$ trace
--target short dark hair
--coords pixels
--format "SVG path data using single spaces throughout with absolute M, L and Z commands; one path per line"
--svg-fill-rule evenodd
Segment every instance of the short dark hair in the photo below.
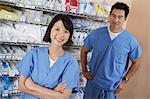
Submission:
M 110 16 L 114 8 L 115 9 L 124 10 L 125 12 L 125 20 L 127 18 L 129 11 L 129 6 L 126 4 L 122 2 L 118 2 L 114 4 L 111 9 L 110 14 Z
M 65 28 L 70 32 L 70 36 L 68 40 L 64 45 L 70 45 L 74 42 L 72 41 L 73 29 L 73 24 L 69 17 L 66 15 L 58 14 L 55 16 L 54 17 L 49 24 L 47 30 L 46 29 L 46 34 L 44 36 L 43 41 L 48 42 L 52 43 L 51 42 L 51 37 L 50 39 L 51 30 L 54 24 L 60 20 L 62 21 Z

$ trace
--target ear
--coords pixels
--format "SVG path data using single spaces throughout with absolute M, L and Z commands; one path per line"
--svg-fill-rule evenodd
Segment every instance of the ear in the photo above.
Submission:
M 127 23 L 127 19 L 125 19 L 123 23 L 123 28 L 126 28 Z

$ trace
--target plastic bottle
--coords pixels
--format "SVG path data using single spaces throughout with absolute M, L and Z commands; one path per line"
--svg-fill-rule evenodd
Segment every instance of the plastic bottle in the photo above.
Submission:
M 9 99 L 9 95 L 8 97 L 9 93 L 9 89 L 8 91 L 10 83 L 8 73 L 8 66 L 4 61 L 2 65 L 3 66 L 2 75 L 1 79 L 2 77 L 2 98 L 7 99 Z
M 66 11 L 70 11 L 71 10 L 71 6 L 70 8 L 71 4 L 71 0 L 66 0 Z

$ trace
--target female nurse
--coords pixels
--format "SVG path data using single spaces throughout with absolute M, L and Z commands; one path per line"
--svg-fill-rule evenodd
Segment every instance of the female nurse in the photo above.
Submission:
M 17 68 L 20 73 L 19 82 L 19 88 L 22 93 L 20 97 L 22 99 L 36 99 L 40 98 L 49 99 L 74 99 L 75 95 L 75 93 L 79 91 L 79 74 L 80 70 L 79 65 L 76 59 L 72 57 L 69 53 L 65 52 L 63 48 L 64 44 L 66 46 L 71 44 L 72 42 L 71 37 L 72 39 L 73 29 L 73 25 L 71 21 L 68 16 L 60 14 L 58 14 L 53 18 L 48 27 L 45 35 L 43 39 L 43 41 L 48 42 L 50 43 L 48 47 L 40 47 L 31 49 L 23 59 L 17 64 Z

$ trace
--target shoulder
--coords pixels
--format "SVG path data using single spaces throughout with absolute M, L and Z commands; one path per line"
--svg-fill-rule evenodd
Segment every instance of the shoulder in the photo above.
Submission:
M 97 33 L 107 31 L 107 27 L 100 27 L 102 28 L 98 28 L 92 31 L 91 33 Z
M 130 41 L 129 42 L 131 48 L 135 47 L 140 46 L 139 42 L 138 41 L 134 35 L 126 30 L 123 32 L 126 32 L 126 41 Z
M 67 60 L 70 64 L 74 64 L 78 65 L 78 62 L 76 58 L 68 52 L 65 52 L 65 56 L 66 62 Z
M 80 67 L 78 62 L 76 58 L 71 55 L 70 53 L 66 52 L 64 53 L 66 54 L 65 57 L 66 57 L 65 60 L 67 63 L 68 64 L 66 69 L 72 70 L 75 71 L 80 71 Z
M 36 48 L 32 48 L 31 51 L 32 52 L 34 53 L 39 52 L 43 52 L 44 50 L 44 52 L 48 50 L 48 48 L 46 47 L 34 47 Z
M 73 54 L 72 56 L 69 52 L 65 52 L 65 56 L 68 60 L 73 61 L 77 61 L 77 60 L 74 56 L 73 58 Z
M 107 27 L 100 27 L 102 28 L 98 28 L 94 30 L 89 34 L 92 36 L 96 36 L 100 34 L 103 35 L 101 34 L 106 34 L 107 31 L 108 33 Z
M 127 37 L 130 39 L 135 39 L 135 38 L 132 34 L 132 33 L 125 29 L 123 32 L 125 32 Z
M 34 57 L 40 56 L 39 57 L 42 55 L 47 55 L 48 51 L 48 48 L 46 47 L 36 47 L 32 48 L 29 52 L 28 50 L 28 54 L 33 56 Z
M 135 36 L 130 32 L 126 30 L 123 31 L 126 32 L 127 36 L 128 39 L 132 42 L 137 42 L 137 40 Z

